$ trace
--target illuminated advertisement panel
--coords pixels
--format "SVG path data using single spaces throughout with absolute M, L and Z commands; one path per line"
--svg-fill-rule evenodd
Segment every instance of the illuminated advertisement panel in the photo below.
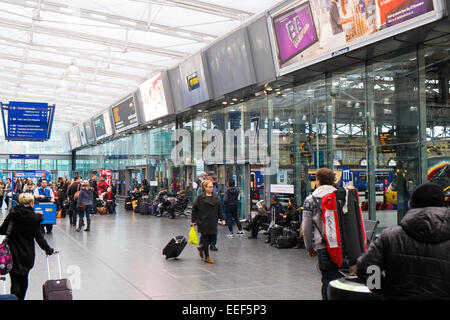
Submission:
M 139 86 L 142 102 L 142 106 L 144 117 L 145 123 L 168 115 L 169 113 L 163 83 L 162 73 L 158 73 L 143 83 Z

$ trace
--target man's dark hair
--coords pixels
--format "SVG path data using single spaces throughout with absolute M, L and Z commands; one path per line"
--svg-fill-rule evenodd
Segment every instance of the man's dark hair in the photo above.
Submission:
M 81 178 L 79 176 L 75 176 L 74 179 L 75 182 L 77 180 Z
M 235 185 L 235 181 L 233 180 L 231 180 L 228 182 L 229 186 L 230 187 L 234 187 Z
M 334 183 L 335 173 L 330 169 L 326 168 L 322 168 L 318 170 L 316 174 L 316 178 L 320 183 L 320 185 L 333 185 Z

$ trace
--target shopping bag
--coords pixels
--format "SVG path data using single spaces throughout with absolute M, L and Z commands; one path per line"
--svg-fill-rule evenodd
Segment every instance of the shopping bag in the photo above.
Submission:
M 198 239 L 194 226 L 191 226 L 191 228 L 189 234 L 189 244 L 198 245 L 199 243 Z
M 56 218 L 61 218 L 61 216 L 62 210 L 59 210 L 57 215 Z

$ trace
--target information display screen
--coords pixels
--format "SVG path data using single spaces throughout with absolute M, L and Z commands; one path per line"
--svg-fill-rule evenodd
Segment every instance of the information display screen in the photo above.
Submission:
M 121 132 L 130 128 L 138 126 L 138 121 L 134 96 L 130 96 L 130 97 L 120 103 L 112 108 L 112 113 L 114 126 L 116 132 Z
M 110 116 L 108 111 L 105 112 L 93 118 L 94 129 L 97 141 L 98 140 L 109 136 L 113 134 L 112 129 L 112 128 Z
M 276 65 L 280 76 L 306 66 L 316 63 L 397 34 L 439 19 L 444 15 L 444 3 L 440 0 L 319 0 L 298 0 L 280 9 L 276 9 L 270 15 L 269 20 L 272 26 L 273 48 L 277 61 Z
M 95 135 L 92 120 L 89 120 L 84 123 L 85 132 L 87 141 L 87 143 L 91 143 L 95 141 Z
M 85 145 L 87 144 L 87 140 L 85 131 L 84 124 L 81 124 L 77 127 L 79 127 L 80 136 L 81 140 L 81 145 Z
M 145 123 L 168 115 L 168 109 L 165 92 L 164 91 L 163 81 L 161 73 L 157 73 L 151 78 L 146 81 L 140 85 L 140 92 L 142 100 L 144 116 Z

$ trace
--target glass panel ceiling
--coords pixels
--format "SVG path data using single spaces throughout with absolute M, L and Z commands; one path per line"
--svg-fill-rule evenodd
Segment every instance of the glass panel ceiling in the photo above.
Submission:
M 70 127 L 82 122 L 136 90 L 138 85 L 157 71 L 173 67 L 189 56 L 209 45 L 212 41 L 238 27 L 253 16 L 282 1 L 276 0 L 103 0 L 0 0 L 0 98 L 1 102 L 16 101 L 28 101 L 56 103 L 55 123 L 65 123 Z M 67 132 L 55 126 L 55 132 Z

